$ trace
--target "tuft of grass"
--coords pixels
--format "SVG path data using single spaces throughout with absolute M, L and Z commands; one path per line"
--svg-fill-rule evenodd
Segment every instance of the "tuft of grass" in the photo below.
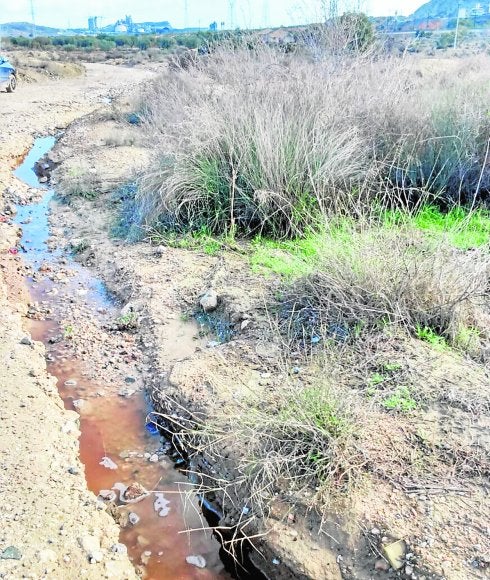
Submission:
M 237 459 L 237 476 L 231 481 L 212 480 L 212 492 L 223 497 L 224 503 L 239 490 L 241 501 L 250 507 L 251 517 L 267 515 L 270 505 L 282 483 L 287 482 L 289 494 L 296 494 L 322 513 L 336 499 L 343 497 L 357 482 L 363 459 L 356 446 L 355 439 L 360 428 L 347 406 L 339 401 L 328 386 L 319 384 L 301 388 L 289 384 L 270 391 L 264 391 L 236 401 L 233 407 L 209 417 L 203 422 L 194 417 L 190 420 L 179 420 L 175 414 L 163 415 L 169 432 L 191 451 L 190 457 L 204 453 L 218 455 L 222 446 L 238 446 L 242 451 Z
M 403 413 L 409 413 L 417 408 L 417 402 L 412 396 L 409 389 L 406 387 L 401 387 L 393 394 L 386 398 L 382 400 L 382 405 L 386 410 L 393 411 L 397 411 Z
M 446 350 L 448 346 L 447 340 L 442 336 L 437 333 L 434 329 L 427 326 L 423 327 L 417 324 L 416 331 L 416 336 L 422 340 L 430 344 L 435 350 L 442 351 Z
M 220 46 L 204 59 L 198 59 L 189 67 L 170 70 L 153 84 L 143 97 L 140 108 L 142 124 L 158 154 L 154 167 L 142 176 L 137 201 L 143 223 L 153 225 L 160 220 L 193 231 L 206 226 L 213 235 L 263 236 L 275 239 L 302 237 L 339 212 L 356 214 L 374 201 L 388 202 L 388 206 L 410 205 L 426 197 L 440 200 L 447 205 L 479 204 L 490 189 L 490 169 L 487 146 L 490 129 L 487 101 L 488 57 L 477 57 L 457 75 L 445 71 L 416 76 L 407 59 L 394 60 L 380 55 L 351 55 L 346 59 L 319 52 L 313 60 L 300 51 L 286 54 L 269 47 Z M 465 235 L 454 243 L 465 246 L 480 242 Z
M 135 312 L 127 312 L 129 313 L 119 316 L 116 320 L 116 325 L 118 330 L 125 331 L 137 329 L 139 321 L 139 315 Z
M 97 190 L 97 177 L 94 172 L 83 164 L 79 164 L 72 167 L 67 171 L 61 173 L 59 181 L 59 191 L 65 198 L 76 197 L 81 197 L 88 200 L 94 200 L 99 196 L 99 192 Z
M 210 256 L 217 256 L 224 247 L 230 242 L 229 238 L 219 238 L 209 234 L 206 228 L 202 228 L 198 231 L 190 232 L 180 234 L 167 229 L 157 230 L 153 230 L 150 236 L 151 241 L 156 244 L 162 244 L 171 247 L 190 250 L 201 251 Z

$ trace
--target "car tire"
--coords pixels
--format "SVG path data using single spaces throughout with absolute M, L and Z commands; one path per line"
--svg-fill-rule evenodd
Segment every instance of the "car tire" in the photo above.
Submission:
M 10 74 L 9 82 L 6 89 L 8 93 L 13 93 L 16 89 L 17 85 L 17 81 L 16 76 L 12 74 L 11 76 Z

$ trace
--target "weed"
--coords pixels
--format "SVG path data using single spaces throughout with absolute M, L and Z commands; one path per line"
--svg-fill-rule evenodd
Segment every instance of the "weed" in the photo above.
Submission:
M 382 402 L 382 406 L 387 410 L 393 410 L 404 413 L 407 413 L 416 409 L 417 407 L 417 402 L 413 398 L 408 388 L 406 387 L 402 387 L 393 394 L 386 398 Z
M 458 330 L 454 340 L 454 346 L 459 349 L 471 355 L 476 356 L 480 353 L 481 347 L 481 332 L 478 328 L 462 325 Z
M 448 348 L 448 344 L 446 339 L 431 328 L 430 327 L 417 325 L 416 330 L 416 336 L 422 340 L 429 343 L 435 350 L 442 351 L 446 350 Z
M 176 248 L 191 250 L 201 251 L 210 256 L 217 256 L 223 248 L 228 244 L 230 238 L 218 238 L 209 234 L 208 230 L 203 227 L 199 231 L 189 232 L 181 234 L 177 233 L 165 228 L 153 230 L 150 236 L 151 241 L 156 244 L 161 244 Z
M 402 366 L 400 363 L 392 362 L 386 362 L 388 363 L 383 363 L 382 367 L 384 371 L 392 373 L 398 371 L 402 370 Z
M 186 69 L 180 68 L 157 80 L 142 98 L 142 123 L 159 151 L 160 162 L 142 176 L 137 200 L 143 223 L 153 225 L 161 219 L 194 231 L 206 226 L 213 235 L 264 236 L 275 239 L 303 237 L 339 213 L 356 215 L 375 200 L 387 202 L 389 207 L 412 206 L 424 199 L 437 199 L 447 205 L 478 204 L 490 189 L 487 145 L 490 128 L 486 91 L 488 63 L 486 57 L 475 58 L 476 67 L 467 66 L 457 75 L 436 72 L 420 80 L 412 71 L 407 59 L 394 60 L 358 54 L 345 59 L 321 51 L 311 60 L 297 53 L 288 55 L 266 47 L 220 46 L 211 54 Z M 459 248 L 481 242 L 480 234 L 453 237 Z
M 382 384 L 386 381 L 386 377 L 380 373 L 375 373 L 368 379 L 369 384 L 373 386 L 377 386 Z
M 86 251 L 90 246 L 89 242 L 86 240 L 82 240 L 74 244 L 72 243 L 71 247 L 71 251 L 73 255 L 77 255 L 82 253 Z
M 74 335 L 74 329 L 73 325 L 70 325 L 70 324 L 66 326 L 65 327 L 63 331 L 63 335 L 65 339 L 72 339 Z
M 59 190 L 64 197 L 78 196 L 88 200 L 93 200 L 97 198 L 99 194 L 97 190 L 97 178 L 94 172 L 89 168 L 81 164 L 72 167 L 67 171 L 61 173 L 59 180 Z
M 128 312 L 128 313 L 120 316 L 116 319 L 116 323 L 118 330 L 126 331 L 129 330 L 133 330 L 138 327 L 139 317 L 136 312 Z

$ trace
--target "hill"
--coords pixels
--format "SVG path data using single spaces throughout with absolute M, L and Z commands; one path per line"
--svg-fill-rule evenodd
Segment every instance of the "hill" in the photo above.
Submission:
M 468 14 L 471 14 L 474 9 L 476 9 L 478 3 L 474 0 L 431 0 L 423 5 L 415 11 L 411 18 L 420 19 L 429 17 L 432 18 L 453 18 L 458 16 L 458 7 L 466 10 Z M 488 10 L 488 4 L 480 3 L 480 6 L 484 6 Z
M 8 22 L 10 23 L 0 24 L 0 31 L 2 36 L 26 36 L 32 34 L 32 24 L 27 22 Z M 59 34 L 64 31 L 57 28 L 42 26 L 35 26 L 34 31 L 35 35 L 50 36 Z

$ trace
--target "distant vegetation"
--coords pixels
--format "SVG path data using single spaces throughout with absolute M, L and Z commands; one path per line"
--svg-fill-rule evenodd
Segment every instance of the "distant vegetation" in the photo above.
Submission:
M 10 38 L 9 43 L 14 47 L 25 47 L 35 49 L 47 49 L 54 48 L 67 51 L 80 50 L 96 50 L 107 51 L 118 48 L 135 48 L 141 50 L 146 50 L 150 48 L 156 48 L 167 50 L 180 46 L 188 48 L 196 48 L 209 40 L 214 34 L 209 32 L 201 32 L 194 34 L 180 34 L 174 35 L 170 34 L 160 35 L 130 35 L 126 34 L 116 35 L 112 34 L 84 35 L 50 36 L 38 36 L 31 38 L 23 36 Z

